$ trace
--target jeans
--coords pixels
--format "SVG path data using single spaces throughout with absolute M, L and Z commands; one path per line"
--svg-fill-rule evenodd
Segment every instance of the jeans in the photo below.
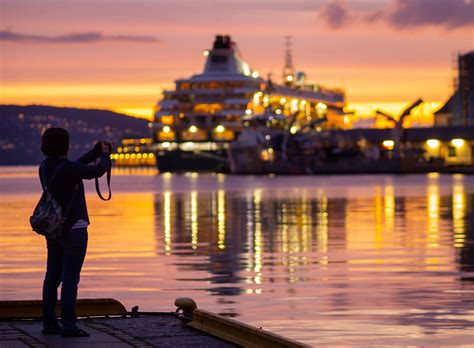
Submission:
M 72 330 L 76 329 L 76 314 L 75 309 L 77 297 L 78 284 L 80 279 L 80 273 L 84 260 L 87 248 L 88 235 L 87 228 L 80 228 L 78 229 L 72 229 L 64 232 L 61 238 L 55 239 L 47 239 L 48 256 L 47 257 L 47 268 L 43 286 L 43 325 L 45 329 L 58 327 L 58 321 L 55 313 L 55 309 L 57 301 L 57 289 L 62 281 L 61 296 L 61 321 L 64 331 Z

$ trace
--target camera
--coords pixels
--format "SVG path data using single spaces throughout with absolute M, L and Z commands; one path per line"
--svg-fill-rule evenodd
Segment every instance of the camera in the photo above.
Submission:
M 100 141 L 95 145 L 100 148 L 101 153 L 108 152 L 108 153 L 112 153 L 114 148 L 113 149 L 113 144 L 108 142 L 109 141 Z
M 108 147 L 109 151 L 109 153 L 112 153 L 113 148 L 111 143 L 110 143 L 107 141 L 102 141 L 102 143 L 103 145 Z

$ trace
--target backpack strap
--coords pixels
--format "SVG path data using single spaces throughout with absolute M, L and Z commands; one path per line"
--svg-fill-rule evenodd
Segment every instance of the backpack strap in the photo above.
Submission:
M 67 162 L 59 163 L 61 164 L 57 165 L 47 186 L 44 186 L 44 182 L 46 181 L 46 173 L 44 167 L 44 160 L 40 166 L 40 180 L 42 184 L 44 192 L 45 191 L 47 191 L 49 187 L 51 187 L 52 184 L 56 176 L 59 171 Z
M 45 191 L 47 190 L 47 186 L 45 185 L 46 175 L 45 171 L 44 166 L 45 161 L 43 161 L 40 165 L 39 169 L 40 175 L 39 174 L 40 180 L 40 182 L 43 189 L 43 191 Z

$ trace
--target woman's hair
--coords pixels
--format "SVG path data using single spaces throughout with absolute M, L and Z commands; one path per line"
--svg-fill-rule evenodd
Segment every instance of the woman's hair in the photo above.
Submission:
M 56 128 L 52 127 L 54 128 L 49 128 L 43 133 L 42 138 L 41 150 L 45 156 L 50 157 L 59 157 L 67 155 L 69 150 L 69 134 L 67 130 L 63 128 Z

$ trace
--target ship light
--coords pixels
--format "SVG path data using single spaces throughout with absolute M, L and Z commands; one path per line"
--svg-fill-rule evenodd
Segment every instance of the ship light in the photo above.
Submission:
M 223 133 L 225 131 L 225 127 L 222 125 L 218 125 L 215 129 L 217 133 Z
M 384 140 L 382 143 L 382 144 L 386 149 L 391 150 L 392 150 L 395 144 L 396 143 L 392 140 Z
M 171 129 L 170 128 L 169 126 L 164 126 L 163 129 L 164 134 L 165 133 L 169 133 Z
M 134 159 L 136 158 L 136 154 L 131 154 L 131 158 Z
M 198 128 L 194 125 L 193 125 L 189 127 L 189 131 L 192 133 L 196 133 L 198 130 Z
M 248 115 L 252 114 L 252 110 L 248 109 L 246 109 L 245 114 Z
M 120 147 L 118 147 L 117 150 L 120 154 L 122 152 L 122 148 Z
M 275 109 L 275 113 L 278 115 L 279 115 L 283 112 L 279 109 L 277 109 L 276 111 Z
M 287 81 L 289 82 L 293 81 L 293 76 L 292 75 L 288 75 L 286 78 Z
M 301 105 L 306 105 L 307 101 L 306 103 L 306 100 L 301 100 Z
M 203 50 L 203 55 L 205 56 L 209 56 L 210 53 L 209 50 L 205 50 L 204 52 Z
M 260 97 L 259 93 L 255 93 L 253 96 L 253 102 L 254 106 L 257 106 L 259 103 L 259 97 Z
M 429 148 L 435 148 L 439 147 L 440 143 L 440 141 L 436 139 L 428 139 L 426 142 Z
M 295 134 L 298 130 L 297 126 L 292 126 L 290 129 L 290 133 L 293 134 Z
M 462 147 L 464 144 L 464 140 L 462 139 L 452 139 L 450 143 L 456 147 Z
M 142 154 L 140 152 L 138 155 L 137 153 L 137 158 L 140 159 L 142 158 Z
M 265 138 L 267 141 L 271 140 L 271 136 L 270 135 L 266 135 Z
M 141 149 L 137 146 L 137 148 L 136 146 L 134 150 L 136 151 L 134 152 L 139 152 L 140 150 Z
M 325 110 L 327 109 L 327 105 L 323 103 L 321 103 L 321 102 L 317 104 L 317 107 L 320 109 Z
M 259 73 L 256 71 L 252 72 L 252 75 L 250 75 L 254 78 L 258 78 L 259 77 Z
M 280 100 L 280 104 L 282 104 L 282 105 L 286 103 L 286 98 L 281 98 Z
M 263 99 L 264 104 L 265 103 L 268 103 L 269 101 L 268 95 L 267 97 L 266 95 Z
M 152 128 L 153 127 L 153 123 L 151 122 L 148 123 L 148 128 Z

